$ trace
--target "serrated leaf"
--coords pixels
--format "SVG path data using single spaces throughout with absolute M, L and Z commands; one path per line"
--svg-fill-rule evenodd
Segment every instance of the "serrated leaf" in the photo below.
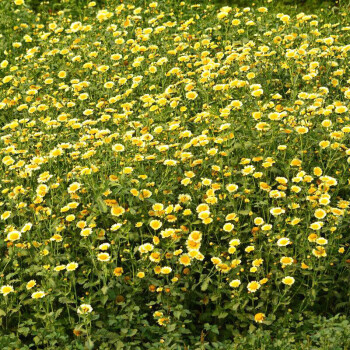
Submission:
M 108 208 L 106 204 L 102 198 L 100 197 L 98 197 L 97 200 L 96 199 L 99 209 L 104 213 L 106 213 L 108 210 Z
M 61 297 L 58 299 L 60 303 L 67 304 L 74 303 L 74 301 L 66 297 Z
M 204 291 L 206 291 L 208 287 L 211 280 L 209 279 L 211 278 L 206 278 L 201 286 L 201 290 Z

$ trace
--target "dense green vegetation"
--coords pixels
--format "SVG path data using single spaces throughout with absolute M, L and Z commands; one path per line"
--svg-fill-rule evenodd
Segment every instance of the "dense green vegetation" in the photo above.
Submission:
M 345 1 L 174 1 L 118 0 L 84 1 L 1 0 L 0 5 L 0 250 L 0 349 L 289 349 L 350 349 L 349 300 L 350 149 L 350 83 L 349 68 L 350 42 L 349 3 Z

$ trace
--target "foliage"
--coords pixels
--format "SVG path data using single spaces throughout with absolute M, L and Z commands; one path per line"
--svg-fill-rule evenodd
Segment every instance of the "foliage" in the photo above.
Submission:
M 62 1 L 24 3 L 20 0 L 0 1 L 2 35 L 0 67 L 0 255 L 0 348 L 91 349 L 179 349 L 196 347 L 200 349 L 289 349 L 293 343 L 296 349 L 348 348 L 349 257 L 349 101 L 350 97 L 348 8 L 339 6 L 326 13 L 309 14 L 268 1 L 245 8 L 223 7 L 218 3 L 127 1 L 86 2 Z

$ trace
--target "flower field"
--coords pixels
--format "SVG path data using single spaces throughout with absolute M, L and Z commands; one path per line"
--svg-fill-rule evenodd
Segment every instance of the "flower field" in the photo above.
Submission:
M 242 9 L 209 2 L 107 0 L 105 5 L 67 1 L 67 8 L 35 12 L 23 0 L 0 1 L 0 9 L 8 18 L 10 32 L 2 36 L 0 59 L 0 342 L 2 349 L 276 349 L 293 349 L 280 344 L 283 330 L 293 324 L 292 339 L 309 317 L 335 317 L 342 321 L 350 337 L 347 315 L 349 309 L 350 117 L 350 32 L 349 9 L 326 10 L 315 15 L 293 10 L 277 11 L 272 1 Z M 296 345 L 295 349 L 313 349 L 310 344 L 318 344 L 317 349 L 339 349 L 330 345 L 321 345 L 328 333 Z M 252 343 L 240 346 L 244 333 Z M 68 10 L 79 5 L 76 14 Z

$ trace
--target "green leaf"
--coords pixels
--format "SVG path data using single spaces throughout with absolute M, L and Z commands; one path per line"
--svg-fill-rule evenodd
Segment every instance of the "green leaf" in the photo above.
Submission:
M 181 315 L 181 311 L 174 311 L 173 313 L 175 318 L 179 319 Z
M 102 293 L 105 295 L 106 295 L 109 288 L 107 287 L 109 286 L 105 286 L 101 288 Z
M 128 336 L 130 337 L 134 336 L 138 331 L 137 329 L 131 329 L 130 331 L 129 329 Z
M 97 198 L 97 203 L 100 210 L 104 213 L 106 213 L 108 210 L 108 208 L 106 204 L 102 198 L 100 197 Z
M 127 334 L 128 332 L 128 328 L 122 328 L 121 331 L 122 334 Z
M 203 291 L 206 291 L 208 287 L 211 280 L 211 279 L 207 277 L 204 281 L 201 287 L 202 292 Z
M 29 334 L 30 328 L 28 327 L 20 327 L 22 328 L 18 328 L 18 333 L 23 334 L 25 336 L 27 336 Z
M 101 297 L 101 302 L 104 306 L 108 300 L 108 295 L 105 295 Z
M 55 313 L 55 318 L 58 318 L 62 312 L 63 310 L 63 308 L 58 309 Z
M 210 331 L 214 333 L 219 335 L 219 331 L 217 325 L 213 325 L 212 327 L 211 325 Z
M 250 324 L 249 329 L 249 333 L 253 333 L 256 329 L 256 327 L 252 324 Z
M 88 350 L 92 350 L 94 348 L 94 344 L 92 340 L 90 339 L 88 339 L 85 343 L 85 345 Z
M 74 303 L 74 301 L 66 297 L 61 297 L 58 299 L 60 303 L 67 304 Z
M 176 327 L 176 324 L 172 324 L 167 326 L 167 331 L 170 332 L 174 331 Z
M 116 345 L 116 349 L 119 350 L 124 348 L 124 343 L 122 341 L 118 341 Z

